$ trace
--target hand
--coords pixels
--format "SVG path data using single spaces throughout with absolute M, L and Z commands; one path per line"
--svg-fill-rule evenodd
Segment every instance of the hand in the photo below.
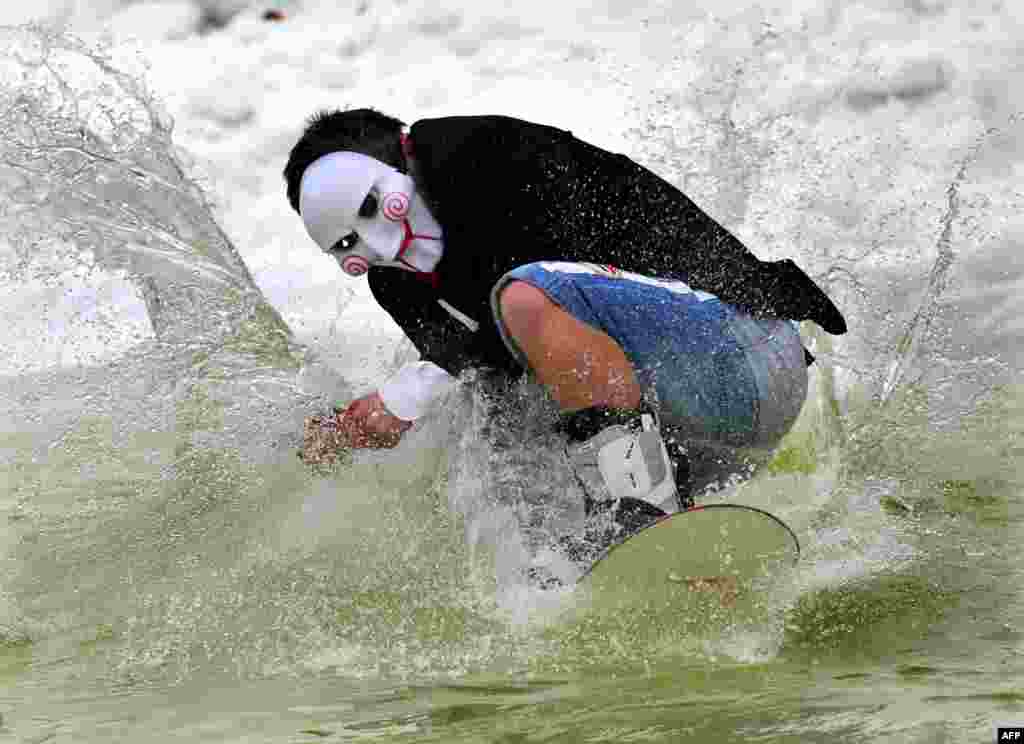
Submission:
M 377 392 L 353 401 L 345 410 L 337 408 L 329 415 L 312 417 L 305 422 L 302 450 L 298 453 L 303 462 L 312 465 L 332 465 L 345 451 L 355 448 L 390 448 L 396 446 L 404 432 L 412 426 L 412 422 L 399 419 L 389 412 Z
M 403 434 L 412 426 L 412 422 L 400 419 L 389 412 L 379 394 L 375 392 L 352 402 L 340 415 L 344 421 L 342 425 L 349 432 L 351 446 L 357 448 L 392 448 L 398 444 Z

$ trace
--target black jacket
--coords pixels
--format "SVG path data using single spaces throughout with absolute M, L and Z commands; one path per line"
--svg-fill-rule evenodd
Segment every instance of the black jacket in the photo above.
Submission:
M 490 289 L 507 270 L 538 260 L 583 261 L 611 265 L 623 270 L 683 281 L 757 317 L 773 317 L 813 321 L 833 335 L 846 332 L 846 323 L 836 306 L 793 261 L 762 262 L 676 188 L 623 155 L 603 151 L 559 129 L 500 116 L 431 118 L 414 123 L 409 132 L 413 156 L 412 176 L 443 230 L 444 252 L 433 283 L 416 274 L 392 267 L 373 267 L 368 274 L 372 294 L 412 341 L 423 357 L 454 374 L 478 364 L 513 371 L 518 366 L 504 346 L 491 315 L 489 300 Z M 440 298 L 479 324 L 479 330 L 473 333 L 437 303 Z

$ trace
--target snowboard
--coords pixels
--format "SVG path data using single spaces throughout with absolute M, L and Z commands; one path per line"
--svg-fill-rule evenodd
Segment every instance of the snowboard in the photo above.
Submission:
M 583 592 L 590 607 L 603 610 L 620 609 L 638 605 L 683 607 L 702 604 L 727 609 L 751 605 L 780 573 L 796 565 L 800 555 L 799 541 L 793 531 L 779 518 L 762 509 L 736 504 L 708 504 L 666 516 L 607 548 L 579 577 L 575 590 Z

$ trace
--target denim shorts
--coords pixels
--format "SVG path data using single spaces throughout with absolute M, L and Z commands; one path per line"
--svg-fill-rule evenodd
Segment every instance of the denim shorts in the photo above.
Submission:
M 529 365 L 502 322 L 498 297 L 508 282 L 521 280 L 544 292 L 546 296 L 577 319 L 608 334 L 623 348 L 637 375 L 646 397 L 658 406 L 663 424 L 670 425 L 685 439 L 715 446 L 773 448 L 798 417 L 807 392 L 807 368 L 797 324 L 790 320 L 752 318 L 709 293 L 694 290 L 683 282 L 657 279 L 596 264 L 559 262 L 538 262 L 521 266 L 505 274 L 492 290 L 491 301 L 496 323 L 510 352 L 528 369 Z

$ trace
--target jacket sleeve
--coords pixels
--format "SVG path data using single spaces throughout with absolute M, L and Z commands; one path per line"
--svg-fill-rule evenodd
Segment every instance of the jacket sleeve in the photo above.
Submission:
M 410 272 L 391 267 L 372 267 L 368 275 L 371 292 L 380 306 L 387 311 L 420 353 L 422 361 L 432 362 L 454 376 L 473 366 L 476 359 L 474 352 L 475 333 L 456 319 L 438 303 L 438 297 L 431 285 Z
M 611 264 L 640 273 L 682 280 L 754 315 L 814 321 L 831 334 L 846 333 L 846 324 L 840 312 L 823 291 L 791 260 L 762 262 L 738 239 L 673 185 L 622 155 L 611 155 L 576 139 L 574 153 L 576 168 L 587 188 L 577 188 L 573 202 L 583 214 L 604 214 L 603 224 L 577 226 L 573 232 L 593 231 L 588 240 L 575 243 L 586 254 L 579 259 Z

